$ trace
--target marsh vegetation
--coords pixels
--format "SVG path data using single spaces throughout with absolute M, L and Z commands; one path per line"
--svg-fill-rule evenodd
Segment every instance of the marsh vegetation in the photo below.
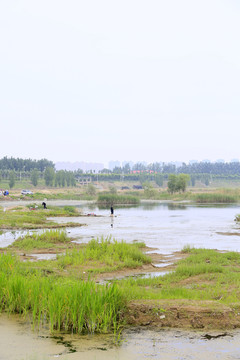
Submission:
M 151 264 L 152 258 L 144 253 L 145 247 L 143 243 L 128 244 L 123 241 L 118 242 L 111 238 L 93 239 L 87 244 L 72 244 L 64 230 L 50 230 L 35 236 L 30 235 L 17 239 L 8 249 L 3 249 L 0 258 L 0 281 L 1 311 L 16 313 L 31 317 L 34 326 L 49 325 L 50 330 L 62 330 L 80 333 L 89 332 L 116 332 L 127 323 L 144 324 L 143 320 L 147 315 L 150 323 L 160 323 L 164 326 L 199 326 L 192 323 L 190 317 L 186 323 L 186 317 L 176 322 L 177 316 L 173 317 L 173 311 L 169 308 L 174 305 L 179 311 L 188 311 L 189 307 L 197 306 L 199 311 L 205 311 L 201 324 L 210 328 L 220 324 L 224 327 L 240 326 L 239 312 L 240 306 L 239 300 L 240 292 L 240 254 L 235 252 L 220 252 L 213 250 L 197 249 L 186 246 L 181 253 L 182 260 L 178 261 L 167 275 L 151 278 L 128 278 L 121 280 L 113 280 L 100 285 L 95 282 L 99 274 L 114 272 L 124 269 L 140 268 L 147 264 Z M 47 248 L 55 249 L 59 254 L 56 260 L 30 262 L 27 255 Z M 212 314 L 219 312 L 224 320 L 219 323 Z M 17 254 L 19 250 L 24 251 L 25 261 L 21 261 Z M 225 315 L 223 310 L 226 305 L 228 309 Z M 156 321 L 156 312 L 160 315 Z
M 50 228 L 69 227 L 82 226 L 78 223 L 69 222 L 64 224 L 58 224 L 55 222 L 47 220 L 50 217 L 59 217 L 57 216 L 71 217 L 82 216 L 74 207 L 55 207 L 51 206 L 46 209 L 41 208 L 43 207 L 32 204 L 27 206 L 21 206 L 6 208 L 7 209 L 0 208 L 0 229 L 37 229 Z
M 178 256 L 182 259 L 166 268 L 170 272 L 163 276 L 139 278 L 114 279 L 115 275 L 124 270 L 126 274 L 140 270 L 153 269 L 153 255 L 145 255 L 146 248 L 144 243 L 128 243 L 108 237 L 90 240 L 87 244 L 72 242 L 64 229 L 51 229 L 38 233 L 31 233 L 19 238 L 8 247 L 1 249 L 0 262 L 0 282 L 1 310 L 31 318 L 34 326 L 49 325 L 50 331 L 59 330 L 79 333 L 90 332 L 117 332 L 126 324 L 142 325 L 153 324 L 163 326 L 210 327 L 240 327 L 239 313 L 240 279 L 240 255 L 236 252 L 219 252 L 214 250 L 198 249 L 186 246 Z M 27 208 L 20 207 L 8 210 L 2 213 L 17 215 L 23 218 L 33 215 L 40 219 L 47 210 L 41 209 L 31 210 L 33 204 Z M 49 208 L 47 213 L 53 216 L 70 216 L 82 215 L 71 207 Z M 33 254 L 51 252 L 57 255 L 55 260 L 33 261 Z M 99 279 L 109 278 L 110 273 L 114 274 L 112 279 L 98 284 Z M 25 225 L 31 223 L 25 221 Z

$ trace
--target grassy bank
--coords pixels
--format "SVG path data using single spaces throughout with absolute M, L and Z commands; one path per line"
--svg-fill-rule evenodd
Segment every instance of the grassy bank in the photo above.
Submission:
M 62 208 L 58 207 L 49 207 L 48 209 L 44 209 L 40 207 L 37 207 L 33 204 L 27 207 L 21 206 L 16 207 L 12 208 L 8 208 L 4 211 L 0 206 L 0 229 L 28 229 L 51 228 L 70 227 L 77 226 L 81 226 L 81 224 L 69 222 L 64 224 L 58 224 L 52 221 L 47 220 L 48 217 L 53 217 L 62 216 L 66 217 L 79 216 L 81 215 L 75 208 L 68 206 Z
M 10 313 L 17 313 L 25 315 L 31 314 L 34 326 L 47 323 L 51 329 L 70 331 L 78 333 L 91 332 L 107 332 L 117 327 L 117 323 L 125 304 L 124 297 L 117 285 L 107 286 L 96 285 L 93 281 L 75 281 L 69 278 L 58 278 L 54 276 L 44 276 L 40 270 L 32 269 L 30 272 L 27 267 L 16 258 L 10 255 L 0 255 L 0 285 L 1 311 L 6 311 Z
M 141 195 L 141 199 L 163 200 L 182 201 L 188 200 L 193 201 L 199 203 L 235 203 L 240 201 L 240 191 L 237 189 L 204 189 L 200 190 L 195 190 L 189 191 L 182 193 L 175 193 L 171 194 L 166 191 L 158 191 L 156 190 L 153 192 L 154 196 L 148 197 L 143 193 Z
M 67 251 L 65 255 L 58 256 L 56 263 L 58 267 L 63 268 L 61 269 L 72 268 L 85 269 L 89 274 L 91 273 L 95 274 L 98 273 L 111 272 L 126 268 L 135 268 L 140 267 L 144 264 L 149 264 L 152 260 L 142 252 L 139 247 L 144 246 L 144 244 L 128 244 L 123 241 L 118 242 L 109 238 L 103 239 L 93 239 L 85 246 L 81 249 L 74 249 Z
M 240 254 L 235 252 L 219 252 L 214 250 L 200 249 L 185 247 L 182 252 L 183 259 L 178 262 L 171 272 L 163 276 L 151 278 L 116 280 L 106 285 L 99 285 L 94 281 L 96 277 L 105 273 L 117 272 L 128 269 L 142 269 L 151 264 L 151 258 L 142 252 L 144 244 L 140 243 L 128 244 L 123 241 L 119 242 L 109 238 L 93 239 L 87 244 L 80 244 L 72 243 L 63 230 L 47 230 L 41 234 L 29 235 L 18 239 L 0 255 L 0 310 L 32 317 L 34 326 L 49 324 L 50 330 L 61 330 L 79 333 L 96 332 L 104 333 L 114 331 L 126 323 L 145 325 L 158 322 L 163 326 L 187 326 L 199 328 L 206 326 L 211 328 L 240 327 L 240 258 Z M 28 255 L 48 251 L 50 249 L 59 254 L 55 260 L 33 262 L 28 260 Z M 48 209 L 55 214 L 75 214 L 75 208 Z M 23 211 L 31 214 L 36 214 L 38 210 L 15 208 L 13 214 Z M 24 253 L 24 262 L 15 254 Z M 46 211 L 41 208 L 40 213 Z
M 135 299 L 175 299 L 200 300 L 205 301 L 210 300 L 224 303 L 225 304 L 235 304 L 240 305 L 240 254 L 236 252 L 231 252 L 221 253 L 214 250 L 200 249 L 188 249 L 189 255 L 186 259 L 179 261 L 175 271 L 164 276 L 150 279 L 142 279 L 136 280 L 130 279 L 118 282 L 127 295 L 129 301 Z
M 73 243 L 64 230 L 47 230 L 41 234 L 28 234 L 24 237 L 19 238 L 8 247 L 8 251 L 17 251 L 19 250 L 24 251 L 25 260 L 28 255 L 40 252 L 44 253 L 46 249 L 50 249 L 58 254 L 56 261 L 39 262 L 34 265 L 42 269 L 47 268 L 52 271 L 52 267 L 57 270 L 58 274 L 68 272 L 77 277 L 87 278 L 89 275 L 117 271 L 126 268 L 135 268 L 140 267 L 145 264 L 149 264 L 152 260 L 147 256 L 141 250 L 145 245 L 141 243 L 128 244 L 123 241 L 119 242 L 110 238 L 93 239 L 86 244 L 81 244 Z
M 107 239 L 100 241 L 94 240 L 88 245 L 74 253 L 63 255 L 55 261 L 33 263 L 28 261 L 22 262 L 15 256 L 11 254 L 0 254 L 0 281 L 1 311 L 32 316 L 34 326 L 49 325 L 50 330 L 61 330 L 79 333 L 90 332 L 113 332 L 127 322 L 138 325 L 145 324 L 155 323 L 161 323 L 161 326 L 188 326 L 196 328 L 207 326 L 211 328 L 220 327 L 240 327 L 239 313 L 240 309 L 240 254 L 233 252 L 220 253 L 214 250 L 185 248 L 189 255 L 177 264 L 175 271 L 163 276 L 153 278 L 117 280 L 108 285 L 97 285 L 93 279 L 83 280 L 78 275 L 83 269 L 82 265 L 86 266 L 90 274 L 93 263 L 95 268 L 103 269 L 101 263 L 108 264 L 109 260 L 114 256 L 114 264 L 120 263 L 120 268 L 124 262 L 126 266 L 140 266 L 149 260 L 138 253 L 140 245 L 112 242 Z M 109 271 L 107 265 L 104 271 Z
M 45 231 L 41 234 L 27 234 L 24 238 L 20 237 L 9 246 L 10 249 L 15 249 L 27 251 L 31 251 L 35 249 L 47 249 L 59 247 L 65 249 L 66 245 L 72 240 L 67 236 L 66 231 L 57 229 L 53 229 L 51 230 L 47 230 Z
M 112 204 L 138 204 L 140 199 L 163 200 L 183 201 L 188 200 L 195 201 L 199 203 L 232 203 L 240 201 L 240 192 L 239 188 L 223 188 L 208 186 L 210 187 L 188 187 L 186 192 L 182 193 L 176 193 L 170 194 L 167 190 L 166 186 L 162 187 L 157 187 L 155 183 L 152 181 L 150 189 L 146 189 L 136 190 L 132 188 L 133 184 L 129 182 L 101 182 L 97 183 L 91 183 L 91 189 L 85 185 L 69 188 L 63 188 L 45 187 L 43 183 L 35 188 L 29 184 L 21 183 L 22 187 L 14 188 L 10 190 L 10 195 L 8 199 L 37 200 L 43 201 L 44 197 L 48 200 L 90 200 L 97 201 L 101 204 L 108 206 Z M 25 188 L 29 188 L 33 191 L 33 195 L 21 195 L 21 189 Z M 116 194 L 109 193 L 109 188 L 114 187 Z M 122 190 L 122 186 L 126 186 L 130 188 L 127 190 Z M 7 199 L 6 197 L 0 197 L 0 202 Z M 227 182 L 223 184 L 227 186 Z
M 49 231 L 44 234 L 32 237 L 27 236 L 23 239 L 18 239 L 4 254 L 0 255 L 0 285 L 1 311 L 23 314 L 24 316 L 31 315 L 33 320 L 34 326 L 42 324 L 49 324 L 50 329 L 70 331 L 79 333 L 90 332 L 98 332 L 103 333 L 111 331 L 116 331 L 121 321 L 126 304 L 126 297 L 123 291 L 116 284 L 98 285 L 90 279 L 84 281 L 80 278 L 84 268 L 89 274 L 100 271 L 112 271 L 124 267 L 138 267 L 145 263 L 149 263 L 150 259 L 140 251 L 140 247 L 144 244 L 127 244 L 123 241 L 119 243 L 109 239 L 93 240 L 85 246 L 63 254 L 55 261 L 40 261 L 34 264 L 29 261 L 21 262 L 17 256 L 13 256 L 13 249 L 32 250 L 36 248 L 34 243 L 38 243 L 37 248 L 45 247 L 46 242 L 65 243 L 67 240 L 64 233 L 57 231 Z
M 217 204 L 222 203 L 235 203 L 238 201 L 238 197 L 232 196 L 234 195 L 220 194 L 215 193 L 217 194 L 212 193 L 214 194 L 197 194 L 192 198 L 198 203 L 203 203 L 201 204 L 208 203 L 213 203 Z

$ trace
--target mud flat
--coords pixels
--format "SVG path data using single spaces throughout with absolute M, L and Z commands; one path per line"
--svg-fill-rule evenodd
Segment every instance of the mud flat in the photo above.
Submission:
M 88 205 L 94 203 L 94 201 L 80 200 L 46 200 L 47 204 L 47 205 L 58 206 L 66 206 L 64 205 L 71 206 L 77 206 Z M 20 205 L 26 205 L 36 203 L 37 205 L 41 205 L 44 198 L 41 201 L 32 199 L 33 200 L 10 200 L 6 201 L 2 200 L 0 202 L 0 206 L 5 207 L 14 207 Z
M 106 335 L 92 335 L 80 336 L 69 334 L 58 334 L 52 335 L 45 331 L 32 331 L 29 324 L 23 322 L 16 316 L 8 316 L 2 313 L 0 316 L 0 360 L 41 360 L 52 359 L 73 360 L 77 359 L 100 360 L 143 360 L 153 358 L 163 360 L 180 360 L 184 359 L 193 360 L 200 360 L 204 359 L 213 360 L 235 360 L 239 358 L 240 338 L 240 331 L 214 331 L 208 332 L 200 330 L 196 331 L 177 330 L 161 329 L 156 331 L 141 327 L 126 329 L 122 334 L 120 341 L 117 346 L 113 344 L 113 337 Z

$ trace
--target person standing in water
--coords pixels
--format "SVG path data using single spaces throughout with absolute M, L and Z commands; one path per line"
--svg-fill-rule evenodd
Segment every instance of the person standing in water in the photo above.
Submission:
M 115 215 L 114 214 L 114 210 L 112 205 L 110 209 L 111 211 L 111 216 Z

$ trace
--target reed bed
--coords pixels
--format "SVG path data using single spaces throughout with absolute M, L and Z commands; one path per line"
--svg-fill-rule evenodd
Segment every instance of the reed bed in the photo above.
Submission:
M 14 241 L 10 247 L 11 248 L 28 250 L 37 249 L 46 249 L 54 246 L 57 244 L 59 245 L 69 243 L 70 241 L 65 230 L 56 229 L 52 229 L 50 230 L 46 230 L 42 233 L 40 234 L 36 234 L 34 233 L 30 234 L 28 233 L 24 238 L 20 237 L 15 241 Z
M 74 266 L 81 265 L 93 262 L 92 270 L 93 272 L 106 271 L 106 267 L 111 271 L 126 267 L 133 268 L 138 267 L 144 264 L 150 263 L 151 259 L 140 250 L 140 246 L 144 247 L 144 243 L 136 244 L 138 243 L 130 244 L 123 241 L 119 242 L 114 239 L 113 240 L 109 237 L 105 239 L 103 237 L 100 239 L 93 239 L 84 247 L 80 249 L 67 250 L 65 255 L 59 255 L 57 258 L 57 263 L 59 267 L 64 268 L 71 265 Z M 101 268 L 99 268 L 98 264 L 102 264 Z
M 224 194 L 218 193 L 205 193 L 201 194 L 196 194 L 194 197 L 195 201 L 198 203 L 217 203 L 215 204 L 222 203 L 233 203 L 237 202 L 238 199 L 233 195 Z
M 240 254 L 236 252 L 232 252 L 220 253 L 214 250 L 200 249 L 189 250 L 190 254 L 186 259 L 179 261 L 175 271 L 160 277 L 139 279 L 129 279 L 118 281 L 118 285 L 122 288 L 127 297 L 128 301 L 134 300 L 151 299 L 176 299 L 199 300 L 213 300 L 227 304 L 234 304 L 239 305 L 240 289 Z
M 95 332 L 106 333 L 117 327 L 116 325 L 125 306 L 125 299 L 123 293 L 115 284 L 102 286 L 96 284 L 92 281 L 83 281 L 61 278 L 59 279 L 53 276 L 44 276 L 37 270 L 29 271 L 17 258 L 10 255 L 1 254 L 0 257 L 0 283 L 1 311 L 26 315 L 31 314 L 34 326 L 48 323 L 51 330 L 63 330 L 81 334 L 87 332 L 93 333 Z
M 135 205 L 140 203 L 140 199 L 138 197 L 130 195 L 126 195 L 108 194 L 99 194 L 98 197 L 98 201 L 97 199 L 98 204 L 109 206 L 111 205 L 124 204 L 131 204 Z

